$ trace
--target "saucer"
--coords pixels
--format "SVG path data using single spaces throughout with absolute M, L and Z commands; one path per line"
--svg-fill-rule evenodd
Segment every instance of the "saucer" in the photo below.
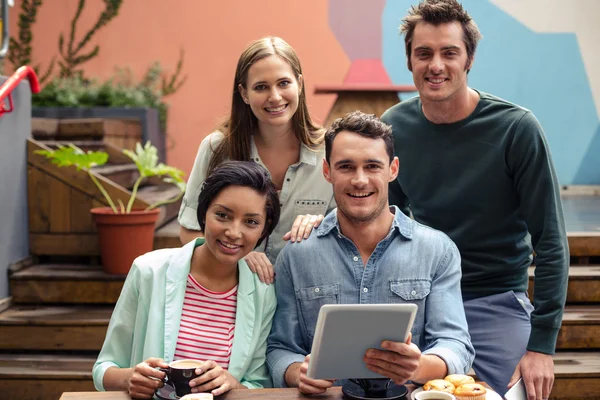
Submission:
M 502 397 L 496 392 L 490 389 L 485 388 L 487 389 L 486 394 L 486 400 L 502 400 Z M 415 394 L 420 392 L 424 390 L 420 387 L 416 389 L 411 393 L 411 400 L 415 400 Z
M 403 385 L 397 385 L 393 383 L 390 384 L 384 396 L 376 397 L 378 396 L 373 397 L 367 396 L 363 388 L 357 383 L 350 380 L 342 385 L 342 391 L 344 395 L 348 398 L 355 400 L 371 400 L 375 399 L 382 400 L 403 400 L 407 398 L 408 389 Z
M 175 400 L 180 399 L 180 397 L 176 395 L 176 393 L 175 389 L 171 386 L 167 384 L 166 384 L 161 388 L 156 390 L 154 395 L 156 399 L 165 400 Z

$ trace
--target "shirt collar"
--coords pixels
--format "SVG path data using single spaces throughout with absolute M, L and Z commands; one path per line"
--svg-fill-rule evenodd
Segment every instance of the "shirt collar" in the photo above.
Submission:
M 395 230 L 401 234 L 405 238 L 409 240 L 413 239 L 413 231 L 414 221 L 402 213 L 396 205 L 390 207 L 390 211 L 394 212 L 394 217 L 390 231 L 391 230 Z M 325 236 L 330 233 L 335 229 L 338 234 L 342 234 L 341 233 L 337 216 L 337 208 L 329 213 L 325 218 L 317 229 L 317 237 Z

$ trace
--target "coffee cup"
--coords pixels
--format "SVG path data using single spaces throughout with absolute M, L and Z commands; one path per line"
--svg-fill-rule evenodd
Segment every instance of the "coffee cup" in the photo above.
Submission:
M 179 399 L 181 400 L 213 400 L 213 395 L 210 393 L 196 393 L 192 394 L 189 394 L 184 396 Z
M 451 394 L 446 392 L 434 390 L 430 390 L 428 391 L 422 391 L 414 395 L 415 400 L 455 400 L 455 397 Z
M 171 386 L 175 389 L 176 395 L 180 397 L 191 393 L 191 388 L 188 383 L 193 379 L 199 376 L 194 371 L 202 365 L 202 361 L 190 359 L 180 359 L 182 360 L 177 360 L 170 363 L 168 368 L 160 368 L 160 370 L 166 373 L 167 377 L 165 383 Z

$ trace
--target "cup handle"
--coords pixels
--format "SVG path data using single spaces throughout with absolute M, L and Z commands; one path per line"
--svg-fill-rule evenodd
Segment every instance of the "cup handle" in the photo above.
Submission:
M 165 378 L 163 379 L 163 383 L 167 384 L 172 387 L 174 388 L 174 386 L 169 377 L 170 368 L 161 368 L 159 367 L 158 369 L 166 374 Z

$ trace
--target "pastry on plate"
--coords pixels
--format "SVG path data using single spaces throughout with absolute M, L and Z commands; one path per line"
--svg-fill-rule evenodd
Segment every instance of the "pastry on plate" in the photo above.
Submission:
M 447 376 L 443 379 L 451 383 L 456 387 L 458 387 L 462 385 L 462 384 L 471 383 L 475 383 L 475 382 L 474 378 L 468 375 L 458 374 L 452 374 Z
M 434 390 L 446 392 L 452 394 L 454 393 L 455 387 L 453 384 L 443 379 L 434 379 L 434 380 L 427 381 L 423 387 L 423 390 L 427 391 L 432 390 Z
M 473 383 L 468 383 L 460 386 L 454 391 L 454 395 L 457 400 L 486 400 L 486 389 L 481 384 Z

